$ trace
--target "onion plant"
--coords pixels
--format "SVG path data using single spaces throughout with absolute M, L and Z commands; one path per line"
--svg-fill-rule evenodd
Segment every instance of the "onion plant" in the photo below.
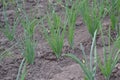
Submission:
M 22 15 L 21 18 L 22 16 L 21 24 L 23 28 L 24 32 L 23 33 L 22 40 L 19 40 L 20 46 L 22 46 L 21 52 L 23 57 L 23 59 L 20 65 L 18 73 L 16 80 L 24 80 L 25 76 L 27 72 L 26 68 L 27 64 L 33 64 L 35 56 L 35 52 L 36 44 L 34 39 L 34 35 L 36 27 L 36 26 L 39 22 L 39 20 L 34 18 L 35 19 L 30 19 L 30 18 L 27 14 L 23 7 L 23 5 L 18 3 L 18 0 L 16 0 L 17 6 L 20 10 Z M 24 1 L 23 3 L 25 3 Z
M 34 62 L 35 56 L 35 52 L 36 44 L 33 38 L 35 27 L 37 22 L 38 21 L 34 22 L 35 20 L 34 20 L 29 23 L 24 23 L 23 21 L 22 26 L 24 27 L 23 40 L 22 41 L 20 40 L 22 42 L 18 42 L 21 43 L 18 45 L 22 47 L 21 50 L 23 58 L 23 60 L 20 65 L 19 68 L 18 74 L 16 80 L 25 80 L 25 77 L 27 73 L 27 69 L 26 68 L 27 64 L 33 64 Z
M 115 67 L 115 66 L 118 60 L 120 59 L 119 57 L 120 50 L 117 50 L 116 52 L 115 48 L 112 49 L 112 51 L 110 50 L 109 53 L 107 53 L 105 47 L 103 48 L 104 54 L 103 55 L 104 55 L 104 58 L 103 59 L 105 60 L 103 62 L 100 60 L 100 58 L 98 58 L 98 64 L 102 74 L 103 74 L 106 80 L 109 80 L 110 79 L 110 76 L 112 74 L 112 72 Z M 111 52 L 110 52 L 111 51 Z M 108 54 L 108 55 L 107 55 Z
M 87 28 L 92 38 L 94 36 L 94 32 L 98 29 L 99 29 L 99 28 L 101 21 L 101 17 L 103 17 L 104 4 L 100 1 L 99 3 L 97 0 L 93 0 L 91 3 L 89 0 L 82 0 L 80 5 L 81 5 L 80 13 L 86 26 L 87 26 Z
M 2 29 L 2 31 L 7 38 L 11 41 L 13 40 L 15 36 L 16 28 L 17 27 L 20 20 L 19 16 L 17 15 L 18 16 L 14 19 L 12 27 L 9 23 L 8 17 L 6 11 L 6 10 L 8 3 L 5 2 L 7 1 L 2 0 L 3 6 L 3 13 L 5 24 L 4 28 L 5 27 L 6 28 Z M 16 12 L 15 12 L 16 14 L 18 13 Z
M 24 49 L 23 50 L 23 56 L 26 60 L 28 64 L 32 64 L 34 61 L 35 55 L 35 51 L 36 43 L 35 45 L 34 35 L 36 27 L 36 26 L 39 22 L 39 20 L 34 18 L 32 19 L 30 18 L 24 9 L 23 7 L 22 9 L 22 5 L 17 2 L 18 4 L 17 3 L 18 7 L 19 8 L 20 8 L 22 12 L 20 13 L 23 13 L 23 17 L 24 17 L 21 21 L 22 26 L 24 30 L 23 37 L 23 41 L 21 41 L 23 45 Z M 24 2 L 23 1 L 24 4 L 23 5 L 26 3 Z
M 66 25 L 62 24 L 61 19 L 59 15 L 57 13 L 53 12 L 50 16 L 50 12 L 47 16 L 48 28 L 47 30 L 44 26 L 44 31 L 45 37 L 49 45 L 55 54 L 58 59 L 61 55 L 62 50 L 64 42 L 64 38 L 65 26 Z
M 95 80 L 96 71 L 97 63 L 97 58 L 96 45 L 96 37 L 97 31 L 95 31 L 92 43 L 90 53 L 90 60 L 88 61 L 86 56 L 87 56 L 85 52 L 83 47 L 82 46 L 81 44 L 81 48 L 85 61 L 84 60 L 82 61 L 79 59 L 74 55 L 69 53 L 70 54 L 66 54 L 64 55 L 71 58 L 79 64 L 83 71 L 85 75 L 85 80 Z M 84 61 L 84 62 L 83 63 L 83 61 Z
M 110 76 L 113 70 L 114 69 L 117 62 L 120 58 L 119 56 L 120 50 L 120 49 L 117 48 L 116 45 L 117 44 L 119 44 L 120 40 L 119 42 L 120 38 L 117 39 L 117 42 L 116 40 L 114 45 L 116 46 L 114 46 L 111 48 L 110 41 L 111 37 L 110 39 L 110 27 L 109 29 L 109 34 L 108 32 L 109 36 L 109 42 L 108 40 L 109 43 L 108 50 L 106 50 L 105 41 L 104 43 L 103 32 L 102 35 L 103 40 L 102 41 L 104 46 L 103 49 L 103 63 L 102 61 L 99 57 L 98 55 L 98 67 L 100 68 L 101 72 L 104 76 L 106 80 L 109 80 L 110 78 Z M 102 33 L 102 30 L 101 31 Z
M 79 11 L 79 6 L 78 8 L 80 1 L 79 0 L 75 1 L 75 3 L 72 1 L 70 1 L 70 2 L 75 4 L 70 5 L 73 7 L 69 8 L 68 5 L 69 5 L 69 1 L 67 1 L 66 4 L 66 9 L 65 7 L 66 11 L 66 15 L 68 28 L 68 32 L 67 33 L 68 37 L 68 41 L 71 47 L 73 47 L 74 40 L 74 36 L 75 26 L 77 16 Z
M 19 22 L 20 22 L 20 16 L 18 15 L 16 10 L 14 10 L 15 12 L 15 18 L 12 25 L 10 23 L 8 19 L 9 16 L 7 14 L 7 8 L 8 6 L 12 1 L 1 0 L 1 2 L 3 6 L 3 10 L 2 15 L 3 13 L 4 23 L 5 23 L 4 27 L 0 29 L 0 31 L 4 33 L 4 34 L 7 38 L 8 40 L 13 41 L 15 39 L 16 41 L 15 37 L 16 27 L 17 27 Z M 12 43 L 12 46 L 1 53 L 0 57 L 0 61 L 4 58 L 9 55 L 12 55 L 10 54 L 12 49 L 13 49 L 14 46 L 18 45 L 17 41 L 16 43 Z M 2 26 L 1 23 L 0 25 Z
M 28 64 L 32 64 L 34 62 L 35 52 L 35 44 L 33 36 L 34 36 L 34 30 L 35 32 L 36 25 L 38 22 L 38 20 L 36 19 L 32 19 L 34 20 L 29 19 L 29 18 L 24 10 L 23 9 L 24 13 L 23 11 L 25 18 L 24 17 L 21 21 L 22 26 L 24 30 L 23 37 L 22 35 L 23 39 L 22 41 L 21 39 L 21 42 L 23 46 L 23 49 L 24 47 L 22 54 L 23 52 L 23 56 L 26 60 Z
M 111 21 L 111 25 L 112 29 L 117 31 L 118 34 L 120 34 L 119 29 L 119 22 L 120 14 L 119 16 L 120 12 L 120 1 L 119 0 L 113 1 L 115 0 L 111 0 L 111 2 L 109 6 L 110 8 L 111 6 L 111 10 L 109 12 L 110 19 Z

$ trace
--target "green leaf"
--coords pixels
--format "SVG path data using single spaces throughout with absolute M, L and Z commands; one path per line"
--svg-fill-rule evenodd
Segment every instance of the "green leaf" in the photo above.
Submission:
M 77 63 L 78 63 L 84 72 L 85 74 L 88 79 L 91 79 L 91 73 L 89 69 L 88 70 L 87 65 L 86 67 L 84 63 L 81 62 L 83 61 L 80 61 L 75 55 L 68 53 L 70 54 L 67 54 L 63 55 L 71 58 Z
M 35 51 L 34 46 L 31 40 L 30 39 L 26 39 L 24 43 L 25 48 L 24 51 L 24 56 L 26 60 L 29 64 L 32 64 L 34 61 L 35 56 L 35 52 L 33 51 Z

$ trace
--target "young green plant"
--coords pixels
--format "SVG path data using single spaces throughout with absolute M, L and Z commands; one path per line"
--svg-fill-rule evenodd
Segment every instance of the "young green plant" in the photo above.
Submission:
M 35 19 L 30 19 L 30 18 L 26 12 L 22 5 L 24 4 L 20 4 L 19 5 L 18 0 L 16 0 L 17 5 L 17 9 L 18 7 L 21 11 L 22 16 L 21 17 L 22 21 L 21 19 L 21 24 L 23 28 L 24 32 L 23 31 L 23 36 L 20 37 L 22 37 L 19 41 L 20 44 L 18 45 L 22 47 L 21 50 L 21 54 L 22 52 L 23 59 L 20 65 L 18 73 L 16 80 L 24 80 L 25 77 L 27 72 L 26 68 L 27 64 L 33 64 L 34 63 L 35 53 L 36 43 L 35 42 L 34 35 L 36 27 L 36 26 L 39 22 L 40 20 L 33 18 Z
M 120 12 L 120 1 L 119 0 L 113 1 L 115 0 L 111 0 L 111 2 L 109 6 L 111 7 L 111 11 L 110 9 L 109 13 L 111 24 L 112 29 L 117 31 L 117 34 L 120 35 L 120 32 L 119 29 L 120 31 L 119 26 L 119 22 L 120 14 L 119 16 Z
M 102 32 L 102 36 L 103 40 L 102 39 L 103 42 L 102 42 L 104 46 L 103 49 L 103 62 L 99 57 L 98 55 L 98 67 L 100 68 L 101 72 L 104 76 L 106 80 L 109 80 L 110 78 L 110 76 L 113 70 L 114 69 L 117 62 L 120 58 L 119 56 L 120 50 L 120 49 L 119 49 L 114 46 L 111 48 L 110 41 L 111 37 L 110 39 L 110 26 L 109 28 L 109 34 L 108 32 L 109 36 L 109 42 L 108 40 L 109 43 L 108 50 L 106 50 L 105 42 L 104 41 L 103 34 Z M 118 44 L 119 44 L 120 37 L 115 43 L 115 45 Z
M 36 24 L 38 21 L 37 22 L 34 18 L 33 21 L 28 22 L 30 21 L 27 22 L 27 20 L 25 20 L 25 23 L 23 19 L 22 22 L 23 20 L 22 25 L 24 29 L 24 32 L 22 37 L 24 38 L 22 40 L 18 40 L 21 42 L 19 42 L 19 46 L 23 48 L 21 48 L 22 57 L 23 55 L 23 60 L 20 65 L 19 68 L 18 74 L 16 80 L 25 80 L 25 77 L 27 73 L 27 69 L 26 68 L 27 64 L 33 64 L 34 63 L 35 53 L 36 44 L 33 38 L 35 28 Z
M 88 0 L 82 0 L 80 6 L 81 4 L 80 8 L 81 7 L 80 11 L 80 15 L 81 15 L 85 24 L 86 25 L 89 32 L 92 38 L 94 36 L 94 32 L 97 30 L 98 31 L 100 23 L 101 23 L 101 17 L 103 17 L 103 13 L 102 13 L 104 9 L 104 6 L 102 2 L 100 3 L 96 1 L 98 0 L 94 0 L 91 2 Z
M 11 41 L 13 40 L 15 36 L 16 28 L 17 27 L 20 20 L 19 15 L 18 17 L 16 10 L 15 12 L 17 17 L 14 19 L 13 24 L 14 25 L 10 25 L 9 22 L 6 10 L 8 3 L 5 2 L 7 1 L 2 0 L 3 6 L 3 13 L 5 24 L 5 28 L 1 30 L 7 38 Z
M 69 53 L 70 54 L 66 54 L 64 55 L 71 58 L 79 64 L 83 71 L 85 75 L 85 80 L 95 80 L 96 71 L 97 63 L 97 58 L 96 45 L 96 37 L 97 31 L 95 31 L 92 43 L 90 53 L 90 59 L 88 62 L 86 54 L 83 47 L 82 46 L 81 44 L 81 48 L 85 61 L 86 62 L 82 63 L 84 62 L 79 59 L 74 55 Z M 93 56 L 94 54 L 94 58 Z M 90 61 L 90 62 L 89 63 L 89 61 Z
M 112 72 L 115 67 L 116 64 L 119 59 L 118 55 L 119 56 L 120 50 L 119 50 L 117 52 L 115 51 L 114 52 L 113 51 L 108 53 L 106 51 L 105 49 L 103 49 L 104 50 L 104 54 L 103 55 L 104 55 L 104 61 L 102 62 L 102 61 L 100 61 L 100 58 L 98 59 L 98 64 L 101 71 L 101 72 L 104 76 L 106 80 L 109 80 L 110 79 L 110 76 L 112 74 Z M 113 55 L 113 54 L 115 54 Z M 107 54 L 108 54 L 108 55 Z M 114 56 L 114 57 L 113 56 Z
M 61 19 L 59 15 L 56 13 L 54 12 L 50 15 L 49 13 L 47 17 L 48 24 L 48 28 L 47 30 L 44 26 L 43 28 L 44 28 L 45 37 L 48 42 L 49 45 L 55 54 L 57 58 L 60 58 L 63 46 L 64 42 L 64 38 L 65 26 L 66 25 L 62 24 Z
M 79 5 L 80 2 L 78 1 L 79 0 L 75 1 L 75 3 L 72 1 L 70 1 L 74 3 L 75 4 L 71 5 L 73 7 L 69 8 L 68 4 L 69 6 L 69 1 L 66 2 L 66 9 L 65 7 L 66 11 L 66 15 L 68 27 L 68 33 L 67 31 L 68 37 L 68 41 L 70 45 L 71 48 L 73 48 L 74 41 L 74 37 L 75 27 L 77 17 L 79 9 L 78 5 Z

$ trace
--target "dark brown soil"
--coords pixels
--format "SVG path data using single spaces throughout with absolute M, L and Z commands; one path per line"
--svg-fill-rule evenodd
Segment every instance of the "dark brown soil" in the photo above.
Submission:
M 27 72 L 26 79 L 24 80 L 83 80 L 83 78 L 84 76 L 82 71 L 78 64 L 77 64 L 69 58 L 65 57 L 61 57 L 58 61 L 56 58 L 54 54 L 48 45 L 41 32 L 41 26 L 39 25 L 36 30 L 35 38 L 38 43 L 36 50 L 36 55 L 35 59 L 34 64 L 30 65 L 27 66 Z M 69 47 L 67 39 L 65 37 L 65 41 L 63 49 L 62 54 L 71 53 L 75 54 L 78 58 L 82 59 L 82 52 L 80 48 L 80 43 L 82 43 L 84 45 L 86 53 L 87 53 L 89 59 L 89 53 L 91 42 L 90 36 L 86 28 L 86 27 L 82 21 L 82 18 L 79 16 L 77 19 L 75 33 L 74 42 L 74 49 L 72 49 Z M 14 47 L 9 53 L 11 55 L 6 56 L 0 63 L 0 80 L 15 80 L 17 75 L 19 66 L 22 60 L 22 57 L 18 47 Z M 30 9 L 32 9 L 34 13 L 31 14 L 34 15 L 35 13 L 36 18 L 41 17 L 39 16 L 44 16 L 47 6 L 47 0 L 40 0 L 38 4 L 36 1 L 37 0 L 27 0 L 26 7 L 28 13 Z M 0 32 L 0 54 L 4 51 L 11 47 L 14 42 L 15 44 L 15 41 L 12 42 L 8 41 L 1 31 Z M 111 76 L 110 80 L 120 80 L 120 63 L 119 61 Z M 102 58 L 102 49 L 103 45 L 101 43 L 103 42 L 99 34 L 97 37 L 97 45 L 98 53 Z M 14 17 L 14 12 L 13 8 L 10 7 L 7 11 L 7 12 L 9 15 L 9 17 L 11 25 Z M 3 26 L 0 26 L 0 27 L 4 28 L 4 21 L 2 13 L 2 5 L 0 2 L 0 24 Z M 16 38 L 19 38 L 22 34 L 23 31 L 21 25 L 19 25 L 16 32 Z M 96 80 L 105 80 L 103 76 L 98 69 L 97 71 Z M 109 19 L 106 18 L 103 24 L 105 28 L 105 31 L 107 31 L 107 25 L 109 25 Z M 108 36 L 104 34 L 106 46 L 108 45 Z M 57 12 L 61 14 L 62 12 L 61 8 L 57 8 Z M 38 8 L 39 6 L 39 10 Z

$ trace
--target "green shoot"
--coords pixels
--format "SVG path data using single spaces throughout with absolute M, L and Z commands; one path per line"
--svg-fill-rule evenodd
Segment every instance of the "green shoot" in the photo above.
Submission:
M 35 52 L 35 46 L 33 38 L 34 33 L 36 25 L 38 22 L 36 19 L 33 19 L 33 21 L 26 21 L 28 20 L 24 21 L 23 19 L 22 25 L 24 29 L 24 38 L 23 42 L 24 52 L 23 51 L 24 54 L 23 55 L 27 61 L 28 63 L 32 64 L 34 62 Z
M 19 67 L 19 68 L 16 80 L 24 80 L 26 73 L 26 65 L 25 58 L 23 58 L 23 59 Z M 20 75 L 21 75 L 21 76 L 20 77 Z
M 80 8 L 81 6 L 80 13 L 81 15 L 85 24 L 86 24 L 88 30 L 91 36 L 92 37 L 93 37 L 96 30 L 98 30 L 101 22 L 101 17 L 103 17 L 103 14 L 102 13 L 104 9 L 104 6 L 102 2 L 98 3 L 97 0 L 93 0 L 92 4 L 91 2 L 90 4 L 89 0 L 82 0 L 81 4 L 79 5 L 81 5 Z
M 24 30 L 22 38 L 22 41 L 21 39 L 17 41 L 21 44 L 17 45 L 23 48 L 21 49 L 22 53 L 23 59 L 22 61 L 19 68 L 18 74 L 16 80 L 25 80 L 25 75 L 26 77 L 27 72 L 26 68 L 27 64 L 33 64 L 34 62 L 35 55 L 35 51 L 36 45 L 34 39 L 34 35 L 36 26 L 39 22 L 38 19 L 29 19 L 29 18 L 26 12 L 23 7 L 23 4 L 19 4 L 18 1 L 19 0 L 16 0 L 17 5 L 17 9 L 19 9 L 22 14 L 23 12 L 23 15 L 21 17 L 22 20 L 21 21 L 22 26 Z
M 31 64 L 34 62 L 35 54 L 35 46 L 33 41 L 32 43 L 32 40 L 28 38 L 27 37 L 24 41 L 24 51 L 23 55 L 28 63 Z
M 25 77 L 27 73 L 26 67 L 26 63 L 25 62 L 22 70 L 22 71 L 20 80 L 25 80 Z
M 7 4 L 5 5 L 3 5 L 3 14 L 5 22 L 5 29 L 2 30 L 6 37 L 11 41 L 14 39 L 17 25 L 18 25 L 20 18 L 19 20 L 19 15 L 18 18 L 14 19 L 14 21 L 12 27 L 9 23 L 7 16 L 6 10 Z M 3 4 L 5 4 L 5 1 L 2 1 Z M 16 13 L 17 15 L 17 12 Z
M 118 26 L 119 22 L 120 14 L 119 16 L 120 12 L 120 1 L 119 0 L 113 1 L 115 0 L 112 0 L 110 4 L 111 4 L 110 7 L 111 5 L 111 10 L 109 12 L 110 19 L 111 21 L 111 25 L 112 29 L 117 31 L 118 35 L 119 33 L 118 27 L 120 26 Z
M 103 50 L 103 55 L 104 59 L 103 57 L 103 63 L 99 57 L 98 58 L 98 66 L 100 69 L 102 73 L 105 77 L 106 80 L 109 80 L 111 74 L 113 69 L 114 69 L 114 68 L 116 64 L 119 59 L 119 55 L 120 51 L 119 49 L 116 49 L 116 47 L 112 47 L 114 48 L 111 50 L 110 43 L 110 27 L 109 30 L 109 44 L 108 49 L 109 47 L 108 51 L 108 55 L 107 53 L 105 45 L 104 45 Z M 116 40 L 118 41 L 114 43 L 117 43 L 117 45 L 119 40 Z M 103 40 L 103 44 L 105 44 L 104 42 L 104 38 Z M 102 33 L 102 37 L 103 39 L 103 35 Z M 102 32 L 102 31 L 101 30 L 101 32 Z
M 47 29 L 49 30 L 45 29 L 45 26 L 44 29 L 45 37 L 48 42 L 49 45 L 55 54 L 58 59 L 61 55 L 63 45 L 64 41 L 64 35 L 65 29 L 65 25 L 61 25 L 62 23 L 61 24 L 61 19 L 59 15 L 58 17 L 58 14 L 54 12 L 50 15 L 48 13 L 48 18 L 47 16 L 48 21 L 48 25 L 49 29 Z M 53 17 L 50 17 L 51 16 Z
M 22 43 L 24 48 L 23 52 L 23 56 L 24 56 L 28 64 L 32 64 L 34 62 L 35 54 L 35 49 L 36 45 L 35 44 L 34 37 L 33 37 L 35 32 L 36 26 L 39 22 L 39 20 L 37 19 L 32 19 L 34 20 L 29 19 L 29 18 L 25 11 L 23 10 L 22 10 L 25 16 L 25 19 L 22 19 L 21 23 L 24 30 L 24 34 L 23 39 L 25 40 L 21 41 L 24 43 Z
M 114 68 L 116 64 L 119 59 L 119 56 L 118 58 L 120 51 L 119 49 L 117 52 L 116 51 L 114 55 L 116 56 L 112 57 L 112 53 L 109 53 L 108 57 L 105 49 L 104 51 L 104 61 L 106 61 L 102 63 L 102 60 L 101 62 L 99 57 L 98 64 L 100 69 L 103 75 L 105 76 L 106 80 L 109 80 L 111 74 L 113 69 L 114 69 Z
M 38 20 L 37 19 L 33 19 L 32 21 L 25 19 L 26 20 L 22 20 L 22 25 L 26 34 L 30 37 L 32 37 L 34 33 L 37 23 L 38 25 Z
M 86 55 L 84 50 L 82 46 L 81 47 L 83 54 L 83 55 L 85 59 L 85 63 L 82 62 L 84 61 L 82 61 L 75 56 L 76 55 L 70 54 L 66 54 L 64 55 L 71 58 L 79 64 L 83 71 L 85 75 L 85 80 L 95 80 L 96 71 L 97 63 L 97 55 L 95 43 L 96 43 L 96 37 L 97 31 L 95 31 L 95 32 L 92 43 L 91 47 L 90 56 L 90 64 L 87 60 Z M 94 56 L 95 57 L 92 56 L 93 54 Z M 93 65 L 94 62 L 94 67 Z
M 23 66 L 25 62 L 25 58 L 24 58 L 21 63 L 19 67 L 19 68 L 16 80 L 19 80 L 22 69 Z
M 66 7 L 67 6 L 65 9 L 66 9 L 66 15 L 68 27 L 68 41 L 71 47 L 73 47 L 74 40 L 74 36 L 75 26 L 76 20 L 78 13 L 78 11 L 79 7 L 78 9 L 79 1 L 77 0 L 72 6 L 71 8 L 68 7 L 68 3 L 67 1 L 66 5 L 67 3 Z
M 34 62 L 35 52 L 35 47 L 33 37 L 36 25 L 38 22 L 36 19 L 33 19 L 33 21 L 29 21 L 25 20 L 27 21 L 22 20 L 22 25 L 24 29 L 24 37 L 23 35 L 24 39 L 23 41 L 24 53 L 23 51 L 24 54 L 23 55 L 27 61 L 28 63 L 32 64 Z

